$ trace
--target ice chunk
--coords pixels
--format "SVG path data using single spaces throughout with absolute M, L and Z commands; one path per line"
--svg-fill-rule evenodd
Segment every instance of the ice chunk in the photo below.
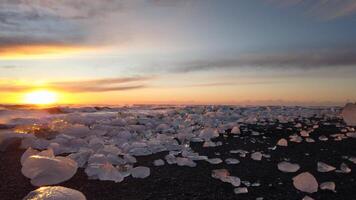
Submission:
M 263 156 L 261 152 L 255 152 L 251 154 L 251 159 L 258 161 L 261 161 L 262 160 L 262 156 Z
M 327 172 L 334 171 L 336 168 L 332 166 L 322 162 L 318 162 L 317 165 L 317 171 L 320 172 Z
M 304 137 L 309 137 L 309 132 L 304 130 L 303 129 L 300 133 L 301 136 Z
M 295 188 L 303 192 L 310 193 L 314 193 L 318 191 L 318 183 L 314 176 L 308 172 L 304 172 L 300 174 L 293 178 L 293 184 Z
M 292 135 L 290 136 L 289 137 L 291 142 L 300 143 L 303 141 L 303 138 L 297 135 Z
M 288 173 L 297 172 L 300 168 L 301 167 L 297 164 L 290 163 L 285 161 L 278 163 L 278 169 L 283 172 L 290 172 Z
M 61 133 L 63 134 L 72 136 L 77 137 L 83 137 L 87 136 L 90 131 L 88 127 L 80 124 L 77 124 L 70 126 L 64 129 Z
M 210 141 L 210 139 L 214 138 L 219 137 L 219 134 L 217 130 L 212 128 L 206 128 L 202 130 L 201 129 L 199 136 L 199 138 L 201 138 L 205 140 L 206 141 Z
M 80 192 L 76 190 L 60 186 L 48 186 L 46 187 L 41 187 L 31 192 L 25 197 L 24 196 L 23 200 L 86 200 L 86 197 Z
M 165 160 L 159 159 L 157 160 L 156 160 L 153 162 L 154 166 L 163 166 L 165 164 L 164 161 Z
M 356 138 L 356 132 L 350 132 L 346 133 L 346 135 L 347 137 Z
M 241 132 L 240 131 L 240 127 L 238 126 L 234 126 L 231 131 L 232 134 L 240 134 Z
M 211 164 L 215 164 L 213 165 L 218 164 L 219 164 L 223 162 L 220 158 L 212 158 L 205 160 Z
M 36 155 L 40 152 L 36 150 L 35 150 L 30 147 L 23 153 L 23 155 L 21 157 L 21 165 L 23 165 L 27 158 L 29 158 L 31 156 Z
M 356 164 L 356 157 L 350 157 L 349 160 L 350 161 L 355 164 Z
M 109 163 L 104 163 L 106 164 L 100 165 L 100 170 L 97 176 L 99 180 L 105 180 L 110 181 L 119 182 L 123 181 L 124 178 L 120 173 L 113 165 Z
M 346 123 L 347 125 L 352 126 L 356 126 L 356 102 L 355 104 L 351 103 L 347 103 L 344 107 L 342 111 L 341 115 Z
M 305 196 L 302 200 L 315 200 L 309 196 Z
M 234 191 L 235 194 L 244 194 L 248 193 L 248 188 L 246 187 L 237 187 L 239 188 L 235 188 Z
M 230 173 L 225 169 L 217 169 L 212 171 L 212 175 L 211 176 L 216 179 L 218 179 L 224 182 L 230 183 L 231 184 L 235 187 L 236 187 L 240 186 L 241 182 L 240 178 L 234 176 L 230 176 Z
M 343 163 L 340 165 L 340 169 L 338 170 L 336 170 L 336 172 L 341 173 L 350 173 L 351 172 L 351 168 L 349 168 L 347 164 Z
M 131 173 L 132 177 L 137 178 L 145 178 L 149 176 L 150 174 L 150 168 L 141 166 L 137 167 L 136 167 L 132 169 L 131 168 Z
M 335 190 L 336 186 L 334 182 L 324 182 L 320 184 L 320 189 L 323 190 L 329 190 L 335 192 Z
M 227 177 L 230 176 L 230 172 L 229 174 L 228 170 L 224 169 L 215 169 L 217 170 L 213 170 L 212 173 L 212 177 L 216 179 L 222 179 Z
M 226 164 L 231 164 L 231 165 L 240 163 L 241 162 L 237 159 L 231 158 L 227 158 L 225 161 Z
M 51 185 L 59 183 L 68 180 L 76 173 L 77 169 L 77 163 L 73 160 L 69 158 L 65 157 L 49 157 L 38 155 L 34 155 L 26 159 L 22 167 L 22 171 L 23 175 L 31 179 L 31 183 L 36 186 Z
M 286 139 L 282 138 L 279 140 L 278 139 L 277 145 L 280 146 L 284 146 L 284 147 L 288 146 L 288 141 Z
M 177 160 L 177 165 L 181 166 L 196 167 L 197 164 L 193 161 L 191 159 L 187 158 L 178 157 Z

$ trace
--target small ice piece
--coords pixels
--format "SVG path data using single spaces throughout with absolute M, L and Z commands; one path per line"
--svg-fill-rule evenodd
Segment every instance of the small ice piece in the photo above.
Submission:
M 172 164 L 176 164 L 177 163 L 177 159 L 173 154 L 169 154 L 165 156 L 165 158 L 167 162 L 167 163 L 171 165 Z
M 206 128 L 202 130 L 201 129 L 199 136 L 199 138 L 201 138 L 205 140 L 206 141 L 208 141 L 213 138 L 219 137 L 219 134 L 217 130 L 212 128 Z
M 226 164 L 232 165 L 240 163 L 241 162 L 237 159 L 231 158 L 227 158 L 225 161 Z
M 240 128 L 239 126 L 234 126 L 231 131 L 232 134 L 240 134 L 241 133 Z
M 255 160 L 256 161 L 261 161 L 263 156 L 261 152 L 255 152 L 251 154 L 251 159 Z
M 348 126 L 356 126 L 356 102 L 355 104 L 351 103 L 347 103 L 344 107 L 342 111 L 341 115 Z
M 233 176 L 228 176 L 224 182 L 228 182 L 229 183 L 235 187 L 237 187 L 241 185 L 241 182 L 240 178 Z
M 356 138 L 356 132 L 350 132 L 346 133 L 346 136 L 352 138 Z
M 291 142 L 300 143 L 303 141 L 303 138 L 297 135 L 292 135 L 290 136 L 289 137 Z
M 300 133 L 301 136 L 304 137 L 309 137 L 309 132 L 304 130 L 303 129 Z
M 316 141 L 313 139 L 308 137 L 309 138 L 307 138 L 304 140 L 308 143 L 314 143 Z
M 321 141 L 327 141 L 328 139 L 325 135 L 321 135 L 321 137 L 320 135 L 318 139 Z
M 125 154 L 124 156 L 124 160 L 128 163 L 136 163 L 137 161 L 135 157 L 128 154 Z
M 317 165 L 317 171 L 320 172 L 324 173 L 327 172 L 334 171 L 336 168 L 332 166 L 322 162 L 318 162 Z
M 86 200 L 86 197 L 80 192 L 76 190 L 60 186 L 48 186 L 44 187 L 41 187 L 35 190 L 30 192 L 27 196 L 22 199 L 24 200 Z
M 63 134 L 75 137 L 83 137 L 87 136 L 90 131 L 90 129 L 86 126 L 80 124 L 76 124 L 71 126 L 70 126 L 66 128 L 62 131 L 60 132 Z
M 154 166 L 163 166 L 165 164 L 164 160 L 160 159 L 158 159 L 153 162 Z
M 303 192 L 310 193 L 314 193 L 318 191 L 318 183 L 314 176 L 308 172 L 304 172 L 300 174 L 293 178 L 293 184 L 295 188 Z
M 297 164 L 290 163 L 285 161 L 278 163 L 278 169 L 283 172 L 291 173 L 296 172 L 300 169 L 300 166 Z
M 131 174 L 133 178 L 145 178 L 149 176 L 150 174 L 150 168 L 141 166 L 137 166 L 139 167 L 136 167 L 132 169 L 131 170 Z
M 70 179 L 76 172 L 78 167 L 76 162 L 70 158 L 64 157 L 49 157 L 37 155 L 33 155 L 26 159 L 22 167 L 22 171 L 23 175 L 31 179 L 31 183 L 35 186 L 54 185 L 65 181 Z
M 237 194 L 244 194 L 248 193 L 248 188 L 246 187 L 238 187 L 234 189 L 234 193 Z
M 188 158 L 178 157 L 177 160 L 177 165 L 180 166 L 196 167 L 197 164 L 195 162 Z
M 315 200 L 309 196 L 305 196 L 302 200 Z
M 320 189 L 323 190 L 329 190 L 335 192 L 336 184 L 333 182 L 324 182 L 320 184 Z
M 350 157 L 349 160 L 350 161 L 355 164 L 356 164 L 356 157 Z
M 97 175 L 99 179 L 100 180 L 104 180 L 110 181 L 119 182 L 123 181 L 124 178 L 120 173 L 112 164 L 108 163 L 102 165 L 101 170 L 102 168 L 102 172 Z
M 340 165 L 340 170 L 336 170 L 336 172 L 341 173 L 350 173 L 351 172 L 351 168 L 349 168 L 347 164 L 343 163 Z
M 280 146 L 284 146 L 284 147 L 288 146 L 288 141 L 286 139 L 282 138 L 279 140 L 278 139 L 277 145 Z
M 211 176 L 216 179 L 224 179 L 229 176 L 230 176 L 230 174 L 228 170 L 224 169 L 217 169 L 212 171 L 212 175 Z
M 220 158 L 212 158 L 205 160 L 211 164 L 215 164 L 213 165 L 218 164 L 219 164 L 223 162 Z
M 23 154 L 21 157 L 21 165 L 23 165 L 26 160 L 27 159 L 31 156 L 36 155 L 40 152 L 36 150 L 31 148 L 30 146 Z

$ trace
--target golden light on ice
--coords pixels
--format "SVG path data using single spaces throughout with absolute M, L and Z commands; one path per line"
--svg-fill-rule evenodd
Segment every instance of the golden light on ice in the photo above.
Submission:
M 51 91 L 45 90 L 41 90 L 39 91 L 35 91 L 27 93 L 24 98 L 24 102 L 28 104 L 45 105 L 56 103 L 58 99 L 58 97 L 56 93 Z

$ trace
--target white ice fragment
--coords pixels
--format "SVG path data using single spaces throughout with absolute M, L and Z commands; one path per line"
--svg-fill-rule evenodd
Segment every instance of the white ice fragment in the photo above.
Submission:
M 261 161 L 263 156 L 261 152 L 255 152 L 251 154 L 251 159 L 255 160 L 256 161 Z
M 211 164 L 215 164 L 213 165 L 218 164 L 219 164 L 223 162 L 222 159 L 218 158 L 212 158 L 205 160 Z
M 278 166 L 277 166 L 280 171 L 289 173 L 296 172 L 300 169 L 300 166 L 297 164 L 290 163 L 285 161 L 278 163 Z
M 160 159 L 156 160 L 153 162 L 154 166 L 163 166 L 165 164 L 164 160 Z
M 31 157 L 30 156 L 36 155 L 40 152 L 36 150 L 31 148 L 30 146 L 23 154 L 21 157 L 21 165 L 23 165 L 27 158 Z
M 356 126 L 356 102 L 355 104 L 351 103 L 347 103 L 344 107 L 342 111 L 341 115 L 346 123 L 347 125 L 352 126 Z
M 231 131 L 232 134 L 240 134 L 241 133 L 240 128 L 239 126 L 234 126 Z
M 80 124 L 76 124 L 71 126 L 65 128 L 65 129 L 60 132 L 60 133 L 71 136 L 76 137 L 83 137 L 87 136 L 90 131 L 90 130 L 87 126 Z
M 173 154 L 169 154 L 165 156 L 165 158 L 167 162 L 167 163 L 171 165 L 172 164 L 176 164 L 177 163 L 177 159 Z
M 248 193 L 248 188 L 246 187 L 238 187 L 234 189 L 234 193 L 237 194 L 244 194 Z
M 305 196 L 302 200 L 315 200 L 309 196 Z
M 31 183 L 36 186 L 51 185 L 59 183 L 68 180 L 76 173 L 77 169 L 77 163 L 73 160 L 69 158 L 65 157 L 49 157 L 37 155 L 33 155 L 26 159 L 22 167 L 22 171 L 23 175 L 31 179 Z
M 206 128 L 202 130 L 201 130 L 199 134 L 199 138 L 201 138 L 205 140 L 206 141 L 210 141 L 210 139 L 214 138 L 219 137 L 219 134 L 217 130 L 212 128 Z
M 323 190 L 329 190 L 335 192 L 336 184 L 333 182 L 324 182 L 320 184 L 320 189 Z
M 133 178 L 145 178 L 149 176 L 150 174 L 150 168 L 141 166 L 137 167 L 136 167 L 132 169 L 131 170 L 131 174 Z
M 298 135 L 292 135 L 290 136 L 289 137 L 291 142 L 300 143 L 303 141 L 303 138 Z
M 349 160 L 350 161 L 355 164 L 356 164 L 356 157 L 350 157 Z
M 225 158 L 225 163 L 228 164 L 232 165 L 240 163 L 241 162 L 237 159 L 231 158 L 227 158 L 226 160 Z
M 282 138 L 279 140 L 278 139 L 277 145 L 280 146 L 284 146 L 284 147 L 288 146 L 288 141 L 286 139 Z
M 188 158 L 178 157 L 177 160 L 177 165 L 180 166 L 196 167 L 197 164 L 195 162 Z
M 356 138 L 356 132 L 350 132 L 346 133 L 346 136 L 352 138 Z
M 307 138 L 304 140 L 308 143 L 314 143 L 316 141 L 313 139 L 308 137 L 309 138 Z
M 76 161 L 78 165 L 78 167 L 84 167 L 88 160 L 92 152 L 89 150 L 87 151 L 80 151 L 76 153 L 70 154 L 68 157 Z
M 24 200 L 86 200 L 86 197 L 80 192 L 76 190 L 59 186 L 49 186 L 45 187 L 41 187 L 35 190 L 30 192 L 27 196 L 22 199 Z
M 301 136 L 304 137 L 309 137 L 309 132 L 304 130 L 303 129 L 300 133 Z
M 321 137 L 320 135 L 318 139 L 321 141 L 327 141 L 328 139 L 325 135 L 321 135 Z
M 136 163 L 137 161 L 137 159 L 135 157 L 128 154 L 125 154 L 124 156 L 124 160 L 128 163 Z
M 123 181 L 124 178 L 120 173 L 113 165 L 109 163 L 104 163 L 106 164 L 100 165 L 100 169 L 96 175 L 97 176 L 99 180 L 119 182 Z
M 211 176 L 216 179 L 224 179 L 229 176 L 230 176 L 230 174 L 228 170 L 224 169 L 217 169 L 212 171 L 212 175 Z
M 314 176 L 308 172 L 304 172 L 300 174 L 293 178 L 293 184 L 295 188 L 303 192 L 310 193 L 314 193 L 318 191 L 318 183 Z
M 332 166 L 322 162 L 318 162 L 317 165 L 317 171 L 320 172 L 324 172 L 322 173 L 327 172 L 334 171 L 336 168 Z
M 341 173 L 346 173 L 344 174 L 349 173 L 351 172 L 351 167 L 350 169 L 346 163 L 341 163 L 340 168 L 339 170 L 336 170 L 336 172 Z

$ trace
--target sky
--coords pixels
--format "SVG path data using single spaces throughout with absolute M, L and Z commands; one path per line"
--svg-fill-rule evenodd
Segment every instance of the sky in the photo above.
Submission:
M 9 104 L 24 103 L 24 95 L 35 90 L 50 90 L 58 93 L 58 103 L 67 104 L 230 104 L 257 105 L 341 105 L 350 101 L 356 101 L 356 0 L 153 0 L 0 0 L 0 103 Z

